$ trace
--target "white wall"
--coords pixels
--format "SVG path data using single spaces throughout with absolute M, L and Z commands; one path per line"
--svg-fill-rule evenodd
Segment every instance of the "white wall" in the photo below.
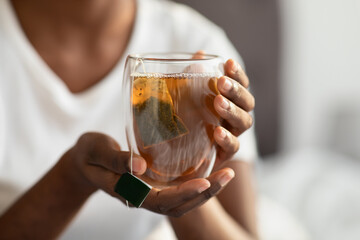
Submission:
M 336 148 L 341 151 L 360 156 L 360 128 L 360 0 L 281 0 L 283 32 L 282 93 L 282 149 L 286 151 L 308 146 Z

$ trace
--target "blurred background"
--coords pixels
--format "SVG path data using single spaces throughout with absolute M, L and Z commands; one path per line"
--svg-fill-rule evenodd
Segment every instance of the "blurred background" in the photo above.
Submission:
M 259 211 L 260 230 L 262 239 L 360 239 L 360 71 L 360 0 L 256 0 L 229 0 L 225 1 L 177 0 L 194 8 L 223 28 L 244 59 L 252 90 L 256 98 L 256 131 L 260 158 L 256 167 L 259 196 Z

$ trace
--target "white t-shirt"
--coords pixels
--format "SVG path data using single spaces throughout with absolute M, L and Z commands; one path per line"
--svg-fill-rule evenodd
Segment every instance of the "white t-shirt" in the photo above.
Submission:
M 201 49 L 207 52 L 221 55 L 226 59 L 231 57 L 240 60 L 236 51 L 226 37 L 223 31 L 193 10 L 185 6 L 166 1 L 150 0 L 138 0 L 138 5 L 135 24 L 131 39 L 123 57 L 107 76 L 100 82 L 91 88 L 79 94 L 72 94 L 61 80 L 46 64 L 27 39 L 18 22 L 9 0 L 0 0 L 0 214 L 22 193 L 31 186 L 54 165 L 63 153 L 72 146 L 81 134 L 88 131 L 98 131 L 108 134 L 117 140 L 125 151 L 128 147 L 125 138 L 123 112 L 121 107 L 126 99 L 122 99 L 121 90 L 125 56 L 130 53 L 180 51 L 194 52 Z M 62 237 L 66 239 L 143 239 L 163 217 L 142 209 L 128 209 L 118 200 L 99 191 L 91 197 Z M 241 148 L 236 157 L 243 159 L 252 159 L 257 155 L 253 131 L 249 131 L 240 137 Z

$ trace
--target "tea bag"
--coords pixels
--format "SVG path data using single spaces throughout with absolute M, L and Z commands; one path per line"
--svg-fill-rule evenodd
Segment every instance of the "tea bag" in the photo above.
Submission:
M 174 105 L 165 80 L 164 78 L 154 77 L 135 77 L 133 85 L 133 111 L 138 130 L 143 143 L 143 147 L 147 148 L 153 145 L 162 143 L 183 135 L 188 133 L 188 130 L 182 120 L 175 114 Z

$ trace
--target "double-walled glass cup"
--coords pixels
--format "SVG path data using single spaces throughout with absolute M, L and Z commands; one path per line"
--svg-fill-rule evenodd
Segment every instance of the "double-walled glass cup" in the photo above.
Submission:
M 215 127 L 220 124 L 220 118 L 214 109 L 213 100 L 218 93 L 217 86 L 217 79 L 223 75 L 223 68 L 222 59 L 218 56 L 206 54 L 201 55 L 194 55 L 190 53 L 163 53 L 159 54 L 134 54 L 127 57 L 124 75 L 123 93 L 129 101 L 126 106 L 125 114 L 127 123 L 126 130 L 127 139 L 131 153 L 140 155 L 147 161 L 147 172 L 140 177 L 146 182 L 155 187 L 162 188 L 173 185 L 177 185 L 192 178 L 206 177 L 210 174 L 215 160 L 215 147 L 213 134 Z

